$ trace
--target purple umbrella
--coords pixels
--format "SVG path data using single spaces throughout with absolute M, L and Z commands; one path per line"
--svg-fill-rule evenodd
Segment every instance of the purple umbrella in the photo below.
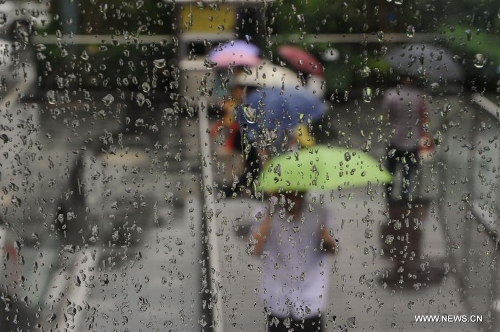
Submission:
M 232 66 L 254 66 L 260 63 L 263 60 L 259 57 L 260 49 L 255 45 L 242 40 L 235 40 L 220 45 L 211 50 L 208 55 L 208 60 L 213 63 L 216 68 L 222 68 Z

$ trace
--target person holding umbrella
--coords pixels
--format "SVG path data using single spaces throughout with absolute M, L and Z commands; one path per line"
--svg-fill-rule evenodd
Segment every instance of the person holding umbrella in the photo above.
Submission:
M 300 88 L 297 84 L 296 74 L 285 68 L 269 64 L 258 66 L 251 74 L 243 73 L 235 77 L 235 88 L 244 91 L 240 104 L 236 110 L 235 117 L 243 133 L 244 139 L 249 144 L 257 147 L 263 163 L 272 156 L 279 155 L 285 152 L 315 145 L 315 138 L 311 136 L 312 124 L 317 120 L 323 117 L 328 107 L 326 103 L 312 94 L 306 89 Z
M 297 149 L 311 146 L 315 144 L 314 138 L 310 135 L 312 126 L 315 120 L 322 117 L 328 107 L 324 102 L 304 89 L 296 89 L 298 81 L 294 71 L 265 62 L 255 67 L 251 67 L 235 76 L 229 84 L 231 93 L 229 100 L 232 104 L 238 105 L 234 112 L 234 117 L 240 129 L 241 137 L 247 168 L 235 184 L 225 190 L 226 195 L 231 195 L 242 187 L 250 188 L 262 164 L 271 156 L 280 154 L 291 149 Z
M 221 119 L 214 124 L 210 129 L 211 136 L 214 137 L 221 131 L 225 131 L 225 138 L 223 146 L 219 149 L 218 154 L 223 155 L 231 155 L 234 151 L 243 152 L 242 139 L 239 126 L 234 115 L 235 109 L 241 100 L 244 92 L 240 89 L 235 89 L 231 83 L 235 76 L 243 72 L 250 66 L 255 66 L 263 61 L 260 57 L 261 50 L 255 45 L 245 40 L 233 40 L 228 42 L 218 45 L 209 52 L 206 62 L 209 67 L 213 67 L 216 72 L 216 92 L 221 96 L 222 100 L 220 106 L 222 113 Z M 244 174 L 241 175 L 238 184 L 242 185 L 246 183 L 246 173 L 249 172 L 256 175 L 258 171 L 258 156 L 254 147 L 247 147 L 246 153 Z M 233 186 L 222 189 L 226 197 L 231 197 L 234 193 L 238 186 Z
M 419 162 L 418 147 L 421 134 L 421 129 L 427 121 L 425 114 L 428 107 L 424 91 L 420 89 L 414 82 L 415 78 L 408 76 L 403 76 L 398 87 L 388 89 L 384 94 L 382 105 L 383 110 L 387 111 L 386 121 L 391 130 L 387 152 L 387 167 L 390 173 L 394 173 L 398 165 L 401 165 L 403 170 L 403 179 L 401 187 L 401 199 L 407 202 L 412 200 L 412 191 L 414 187 L 413 183 L 414 175 L 417 171 Z M 386 194 L 389 201 L 393 199 L 393 194 L 394 184 L 392 183 L 386 187 Z
M 258 178 L 257 192 L 263 192 L 265 197 L 269 198 L 268 202 L 256 216 L 249 244 L 249 253 L 262 257 L 263 270 L 259 293 L 260 299 L 268 314 L 267 323 L 268 331 L 287 331 L 291 328 L 295 331 L 323 331 L 323 314 L 327 301 L 329 271 L 326 254 L 335 254 L 338 250 L 338 244 L 334 237 L 335 220 L 323 205 L 307 201 L 308 190 L 329 190 L 341 187 L 357 187 L 366 185 L 370 182 L 374 184 L 390 181 L 390 174 L 383 169 L 375 159 L 362 151 L 320 146 L 315 147 L 287 153 L 271 159 L 262 170 Z

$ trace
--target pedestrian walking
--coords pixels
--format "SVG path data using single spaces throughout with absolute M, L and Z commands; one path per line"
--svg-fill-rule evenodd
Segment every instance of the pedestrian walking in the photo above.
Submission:
M 383 109 L 387 111 L 388 117 L 388 124 L 391 130 L 390 135 L 390 142 L 387 154 L 387 169 L 393 176 L 398 167 L 402 167 L 403 179 L 400 187 L 401 197 L 396 197 L 394 189 L 395 185 L 393 181 L 386 185 L 386 192 L 388 203 L 388 221 L 382 225 L 382 239 L 393 238 L 392 242 L 383 241 L 382 245 L 385 257 L 391 260 L 391 267 L 381 276 L 381 281 L 388 284 L 413 287 L 416 283 L 427 286 L 441 281 L 444 274 L 442 263 L 437 259 L 423 258 L 423 233 L 431 202 L 415 195 L 416 189 L 415 179 L 421 160 L 421 153 L 432 151 L 432 140 L 428 131 L 428 123 L 426 115 L 428 107 L 424 91 L 418 88 L 413 78 L 404 75 L 399 86 L 386 91 L 383 102 Z
M 409 202 L 412 198 L 412 193 L 415 189 L 414 181 L 414 177 L 417 172 L 419 163 L 418 147 L 422 133 L 422 129 L 426 124 L 427 121 L 425 115 L 427 108 L 427 104 L 424 91 L 418 88 L 412 77 L 404 77 L 398 87 L 389 89 L 385 92 L 382 104 L 383 110 L 387 112 L 387 122 L 390 129 L 390 136 L 389 145 L 387 151 L 387 169 L 392 175 L 397 169 L 399 165 L 402 169 L 403 175 L 403 180 L 400 187 L 401 199 Z M 394 199 L 394 188 L 395 184 L 392 182 L 386 186 L 386 194 L 389 201 Z
M 274 194 L 269 197 L 269 205 L 263 208 L 263 213 L 259 213 L 254 225 L 250 243 L 253 254 L 262 257 L 263 272 L 260 286 L 259 295 L 267 314 L 267 331 L 271 332 L 280 331 L 323 331 L 323 315 L 327 300 L 329 274 L 325 255 L 335 253 L 337 247 L 333 235 L 334 221 L 323 206 L 309 203 L 306 198 L 307 191 L 288 191 L 282 194 Z

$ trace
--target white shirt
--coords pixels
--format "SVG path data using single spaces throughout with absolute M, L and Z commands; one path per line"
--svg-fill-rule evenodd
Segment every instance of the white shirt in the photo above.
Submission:
M 328 217 L 327 211 L 319 205 L 310 204 L 306 202 L 302 208 L 301 217 L 292 222 L 281 219 L 278 211 L 273 213 L 269 232 L 263 247 L 263 272 L 259 295 L 265 307 L 269 309 L 272 314 L 278 317 L 292 317 L 296 319 L 308 318 L 317 315 L 325 308 L 328 288 L 328 270 L 326 264 L 326 254 L 320 250 L 321 233 L 322 225 L 331 229 L 333 222 Z

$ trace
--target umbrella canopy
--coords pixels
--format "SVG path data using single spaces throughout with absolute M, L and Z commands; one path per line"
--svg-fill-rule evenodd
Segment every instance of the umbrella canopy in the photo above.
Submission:
M 220 45 L 211 50 L 208 55 L 208 60 L 213 63 L 215 63 L 215 68 L 223 68 L 231 66 L 254 66 L 262 62 L 262 60 L 259 55 L 261 50 L 254 44 L 241 40 L 235 40 Z
M 368 154 L 359 150 L 321 146 L 315 147 L 294 152 L 290 152 L 273 158 L 265 165 L 258 178 L 256 185 L 256 190 L 273 193 L 291 190 L 305 191 L 310 190 L 330 190 L 340 188 L 348 188 L 364 186 L 370 183 L 376 184 L 387 183 L 391 181 L 391 174 L 384 169 L 380 163 Z
M 296 70 L 306 74 L 310 74 L 316 76 L 324 76 L 324 70 L 323 66 L 313 55 L 302 49 L 298 47 L 290 45 L 283 45 L 279 47 L 277 51 L 280 57 Z
M 272 87 L 281 88 L 285 86 L 293 86 L 302 85 L 296 73 L 289 69 L 266 61 L 254 67 L 249 67 L 247 71 L 242 72 L 235 77 L 234 83 L 247 86 L 259 87 L 263 88 L 268 87 Z
M 250 142 L 261 140 L 266 140 L 268 144 L 274 146 L 280 151 L 284 149 L 287 145 L 287 141 L 292 135 L 294 129 L 301 123 L 307 124 L 315 121 L 321 118 L 325 113 L 329 106 L 321 99 L 312 94 L 310 91 L 304 88 L 296 88 L 286 85 L 283 89 L 271 87 L 257 89 L 249 92 L 247 97 L 236 110 L 235 118 L 242 128 L 246 128 L 246 136 Z
M 430 83 L 443 81 L 454 82 L 461 82 L 464 77 L 464 72 L 459 63 L 454 60 L 452 54 L 446 49 L 428 44 L 407 44 L 402 46 L 396 45 L 386 54 L 385 59 L 392 67 L 400 73 L 430 81 Z

